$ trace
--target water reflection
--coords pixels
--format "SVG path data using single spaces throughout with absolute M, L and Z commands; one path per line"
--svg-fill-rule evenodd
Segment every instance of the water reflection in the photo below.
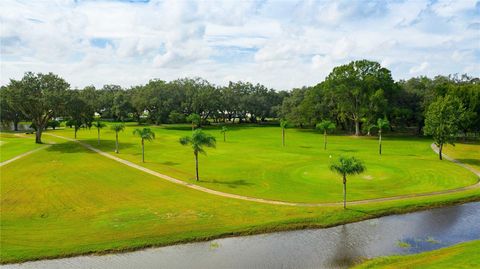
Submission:
M 203 242 L 152 249 L 117 255 L 92 256 L 33 262 L 4 266 L 6 268 L 151 268 L 314 268 L 345 268 L 363 257 L 368 258 L 385 255 L 419 252 L 438 248 L 469 240 L 480 239 L 480 202 L 402 215 L 384 217 L 325 229 L 306 230 L 276 233 L 262 235 L 220 239 L 213 242 Z
M 333 259 L 327 263 L 334 268 L 343 268 L 348 267 L 354 264 L 361 257 L 360 252 L 362 241 L 355 237 L 355 233 L 349 233 L 349 226 L 343 224 L 340 228 L 338 240 L 334 249 L 333 254 Z

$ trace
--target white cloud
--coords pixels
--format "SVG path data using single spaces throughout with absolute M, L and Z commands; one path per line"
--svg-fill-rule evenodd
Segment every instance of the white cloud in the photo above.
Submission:
M 100 85 L 111 83 L 127 86 L 145 83 L 151 78 L 172 79 L 187 76 L 201 76 L 215 83 L 225 84 L 230 80 L 249 80 L 280 89 L 285 89 L 318 83 L 336 66 L 357 59 L 377 60 L 390 69 L 395 78 L 407 78 L 413 75 L 432 75 L 468 72 L 476 76 L 480 75 L 479 63 L 478 30 L 469 26 L 479 21 L 474 1 L 438 1 L 432 4 L 428 1 L 335 1 L 300 1 L 296 2 L 268 1 L 190 1 L 156 0 L 145 3 L 102 1 L 79 2 L 75 1 L 26 1 L 0 0 L 1 46 L 1 84 L 8 83 L 9 78 L 20 78 L 25 71 L 44 72 L 55 72 L 67 79 L 73 86 Z
M 426 70 L 429 66 L 429 63 L 427 62 L 422 62 L 420 65 L 414 66 L 409 70 L 410 74 L 416 74 Z

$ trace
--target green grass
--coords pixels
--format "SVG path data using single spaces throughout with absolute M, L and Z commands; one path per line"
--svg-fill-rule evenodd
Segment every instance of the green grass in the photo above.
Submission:
M 276 206 L 219 197 L 176 185 L 113 161 L 72 142 L 45 136 L 54 145 L 1 167 L 0 196 L 1 207 L 0 216 L 0 262 L 6 263 L 83 254 L 130 250 L 151 246 L 158 246 L 230 236 L 312 227 L 326 227 L 369 218 L 470 201 L 480 200 L 480 189 L 458 193 L 363 205 L 350 206 L 347 210 L 336 207 L 304 207 Z M 273 179 L 250 173 L 250 169 L 258 171 L 275 168 L 285 171 L 280 165 L 284 158 L 293 165 L 298 164 L 294 158 L 313 159 L 317 155 L 303 150 L 290 141 L 287 150 L 275 145 L 281 141 L 269 141 L 268 136 L 276 136 L 277 128 L 240 128 L 228 133 L 231 142 L 218 142 L 218 149 L 209 150 L 209 157 L 201 157 L 202 171 L 207 181 L 207 174 L 227 173 L 224 178 L 235 177 L 235 173 L 228 173 L 221 167 L 231 155 L 240 156 L 234 151 L 243 149 L 244 154 L 256 146 L 264 146 L 266 152 L 259 152 L 267 166 L 263 166 L 260 157 L 245 155 L 238 161 L 238 165 L 244 165 L 254 159 L 258 165 L 235 170 L 243 175 L 250 174 L 255 185 L 245 185 L 254 194 L 261 196 L 261 180 Z M 157 141 L 147 144 L 147 166 L 174 176 L 185 175 L 187 181 L 193 174 L 193 153 L 176 142 L 179 136 L 190 131 L 157 128 Z M 132 126 L 121 134 L 121 157 L 140 163 L 139 139 L 131 137 Z M 289 190 L 290 196 L 300 200 L 304 192 L 308 197 L 313 182 L 304 185 L 300 179 L 291 178 L 295 173 L 282 176 L 284 187 L 270 188 L 268 192 L 287 190 L 297 184 L 303 186 L 295 188 L 298 193 Z M 431 163 L 427 151 L 422 148 L 429 145 L 429 140 L 399 140 L 403 146 L 413 144 L 421 156 Z M 369 138 L 332 137 L 332 149 L 339 142 L 357 145 L 371 142 Z M 316 184 L 331 185 L 329 189 L 341 188 L 341 182 L 333 174 L 331 178 L 315 178 Z M 288 138 L 306 136 L 302 141 L 318 135 L 307 132 L 288 130 Z M 96 144 L 91 131 L 80 131 L 79 138 L 85 137 L 89 143 Z M 317 201 L 328 200 L 321 197 L 330 195 L 324 190 L 317 188 L 318 193 L 311 198 Z M 452 174 L 460 177 L 462 170 L 445 161 L 440 163 L 452 169 Z M 104 150 L 113 151 L 113 141 L 103 140 Z M 447 177 L 438 181 L 446 183 L 445 188 L 454 186 Z M 372 183 L 372 188 L 376 188 L 375 179 L 361 179 Z M 241 135 L 248 143 L 240 142 L 234 135 Z M 110 139 L 111 133 L 105 130 L 104 139 Z M 54 133 L 67 135 L 70 129 Z M 282 157 L 268 156 L 267 152 L 278 154 Z M 258 135 L 258 140 L 249 137 L 253 133 Z M 418 186 L 426 186 L 420 177 Z M 331 200 L 340 200 L 342 196 L 332 197 Z M 219 135 L 218 130 L 209 130 L 214 134 Z M 279 171 L 273 170 L 274 175 L 280 176 Z M 319 154 L 322 150 L 310 149 Z M 278 193 L 276 197 L 281 198 L 282 194 Z
M 323 135 L 306 130 L 294 129 L 287 129 L 286 148 L 281 147 L 281 131 L 279 127 L 239 127 L 231 126 L 227 136 L 227 142 L 223 142 L 219 128 L 206 130 L 217 138 L 217 149 L 207 149 L 208 156 L 200 156 L 200 173 L 201 181 L 196 184 L 220 191 L 248 196 L 277 200 L 296 202 L 327 202 L 340 201 L 342 196 L 341 178 L 329 170 L 329 165 L 341 155 L 353 155 L 364 161 L 368 170 L 364 174 L 348 177 L 348 200 L 356 200 L 395 196 L 404 194 L 429 192 L 466 186 L 477 182 L 477 177 L 465 169 L 447 161 L 441 162 L 430 147 L 431 140 L 405 137 L 384 137 L 383 156 L 378 156 L 378 142 L 376 137 L 329 136 L 328 150 L 323 150 Z M 194 182 L 194 161 L 191 149 L 178 144 L 179 137 L 191 134 L 190 125 L 168 125 L 164 127 L 152 127 L 156 134 L 157 139 L 152 142 L 146 142 L 146 163 L 142 165 L 140 139 L 132 135 L 135 126 L 127 126 L 126 130 L 119 134 L 120 146 L 120 157 L 159 172 L 187 181 Z M 106 128 L 102 132 L 102 141 L 99 148 L 110 153 L 114 152 L 114 132 Z M 78 139 L 97 147 L 96 129 L 79 131 Z M 67 129 L 52 133 L 73 137 L 73 129 Z
M 458 160 L 468 165 L 474 169 L 480 171 L 480 142 L 474 143 L 456 143 L 455 146 L 447 145 L 444 149 L 445 154 Z
M 426 269 L 433 268 L 431 269 L 444 268 L 476 268 L 480 267 L 480 240 L 458 244 L 453 246 L 419 254 L 402 256 L 391 256 L 376 258 L 355 267 L 356 269 L 391 268 L 399 269 L 404 268 L 419 268 Z
M 29 135 L 18 133 L 17 134 L 13 133 L 0 133 L 0 162 L 8 160 L 16 156 L 34 149 L 39 147 L 42 145 L 35 144 L 32 139 L 34 139 L 34 135 Z

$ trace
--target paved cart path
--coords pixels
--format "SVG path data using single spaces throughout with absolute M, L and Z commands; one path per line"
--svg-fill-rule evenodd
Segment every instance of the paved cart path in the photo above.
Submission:
M 45 145 L 41 147 L 35 149 L 21 154 L 14 157 L 10 159 L 0 163 L 0 167 L 6 165 L 19 159 L 24 157 L 41 150 L 46 148 L 50 146 L 51 145 Z
M 103 156 L 128 166 L 168 181 L 180 185 L 193 189 L 218 196 L 242 200 L 275 205 L 299 206 L 306 207 L 316 207 L 339 206 L 343 206 L 343 202 L 319 203 L 301 203 L 272 200 L 251 197 L 217 191 L 197 185 L 186 182 L 141 166 L 108 153 L 94 147 L 78 140 L 57 135 L 49 133 L 44 134 L 75 142 Z M 480 186 L 480 180 L 476 184 L 460 188 L 439 191 L 426 193 L 402 195 L 390 197 L 361 200 L 347 202 L 348 205 L 356 205 L 374 203 L 407 199 L 409 198 L 424 197 L 454 193 L 479 188 Z M 480 172 L 458 161 L 443 154 L 444 158 L 450 161 L 452 161 L 473 172 L 480 178 Z M 436 150 L 432 143 L 432 150 Z

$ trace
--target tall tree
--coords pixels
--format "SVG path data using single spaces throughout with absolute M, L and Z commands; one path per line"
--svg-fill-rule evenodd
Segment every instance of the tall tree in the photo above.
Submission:
M 328 149 L 327 148 L 327 132 L 334 130 L 336 127 L 336 125 L 332 122 L 329 120 L 323 120 L 323 121 L 317 124 L 316 127 L 316 128 L 324 133 L 324 150 Z
M 13 124 L 14 131 L 18 131 L 18 125 L 21 120 L 25 118 L 21 110 L 15 105 L 14 100 L 14 92 L 11 87 L 3 86 L 0 89 L 0 122 L 4 125 L 8 125 Z
M 133 134 L 141 138 L 142 152 L 142 162 L 145 162 L 144 159 L 145 154 L 143 153 L 145 152 L 144 147 L 144 141 L 153 141 L 151 140 L 155 139 L 155 133 L 149 128 L 147 128 L 139 129 L 138 128 L 134 130 Z
M 68 97 L 66 105 L 66 111 L 68 115 L 72 121 L 74 128 L 74 134 L 75 140 L 77 137 L 77 133 L 81 126 L 87 126 L 93 121 L 94 113 L 93 108 L 81 97 L 80 92 L 75 90 L 68 93 Z
M 379 63 L 366 60 L 360 61 L 354 61 L 346 65 L 335 67 L 325 80 L 325 88 L 332 97 L 331 98 L 335 99 L 338 111 L 344 113 L 348 119 L 353 121 L 355 128 L 355 135 L 360 135 L 360 127 L 361 119 L 366 117 L 371 118 L 373 114 L 386 114 L 386 100 L 394 87 L 394 82 L 388 69 L 382 67 Z
M 113 130 L 114 131 L 116 136 L 115 153 L 119 153 L 119 146 L 118 137 L 118 133 L 124 130 L 125 129 L 125 125 L 120 123 L 116 123 L 111 126 L 111 130 Z
M 347 179 L 347 175 L 361 174 L 362 173 L 366 170 L 366 168 L 362 162 L 354 157 L 345 157 L 341 156 L 336 163 L 332 164 L 330 167 L 331 170 L 341 175 L 343 180 L 343 204 L 345 209 L 346 207 L 346 196 L 347 188 L 346 190 Z
M 41 73 L 35 74 L 31 72 L 27 72 L 21 80 L 11 80 L 9 85 L 12 89 L 14 93 L 13 103 L 27 118 L 32 120 L 32 124 L 37 127 L 35 142 L 38 143 L 42 143 L 41 138 L 42 133 L 46 126 L 49 120 L 53 118 L 56 114 L 63 111 L 66 99 L 65 97 L 69 84 L 63 79 L 53 73 L 43 74 Z
M 434 102 L 430 104 L 426 113 L 425 124 L 424 131 L 425 135 L 431 135 L 433 138 L 435 143 L 439 150 L 439 159 L 442 160 L 442 152 L 444 144 L 449 144 L 454 145 L 455 137 L 459 130 L 459 124 L 465 113 L 465 109 L 459 98 L 447 95 L 444 97 L 438 97 Z
M 196 129 L 192 134 L 192 136 L 188 136 L 180 138 L 180 144 L 185 145 L 191 145 L 193 150 L 193 153 L 195 158 L 196 176 L 196 180 L 199 181 L 199 171 L 198 158 L 198 154 L 201 153 L 206 155 L 206 150 L 205 152 L 204 147 L 210 147 L 215 148 L 216 146 L 216 139 L 212 136 L 208 134 L 203 132 L 201 129 Z
M 382 152 L 382 130 L 388 128 L 389 128 L 390 124 L 388 120 L 385 117 L 384 119 L 380 118 L 377 121 L 376 125 L 375 125 L 372 127 L 378 129 L 379 143 L 379 153 L 381 156 Z

